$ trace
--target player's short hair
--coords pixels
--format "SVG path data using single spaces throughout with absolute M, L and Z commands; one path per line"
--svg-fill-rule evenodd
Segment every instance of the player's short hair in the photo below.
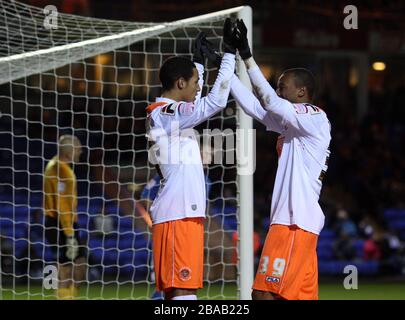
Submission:
M 194 63 L 188 58 L 184 57 L 177 56 L 166 59 L 160 69 L 159 76 L 162 85 L 162 90 L 165 91 L 169 90 L 173 88 L 175 83 L 178 79 L 183 78 L 187 81 L 193 76 L 193 70 L 195 67 Z
M 314 98 L 316 86 L 315 82 L 315 78 L 311 71 L 305 68 L 290 68 L 292 69 L 288 69 L 283 72 L 284 74 L 288 74 L 289 73 L 293 75 L 296 87 L 306 87 L 308 94 L 308 95 L 311 100 Z

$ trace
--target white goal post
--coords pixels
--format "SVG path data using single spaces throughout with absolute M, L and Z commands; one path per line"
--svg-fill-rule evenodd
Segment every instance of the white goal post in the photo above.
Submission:
M 89 256 L 87 278 L 78 297 L 88 299 L 114 299 L 119 298 L 150 299 L 153 292 L 153 270 L 151 266 L 151 239 L 150 232 L 140 214 L 138 205 L 143 199 L 141 193 L 154 176 L 154 167 L 146 162 L 147 151 L 144 125 L 145 116 L 144 109 L 159 93 L 158 71 L 161 64 L 167 57 L 175 55 L 191 56 L 193 41 L 199 31 L 203 31 L 220 52 L 222 48 L 222 26 L 226 17 L 242 18 L 247 26 L 249 40 L 252 48 L 252 9 L 247 5 L 172 22 L 158 23 L 142 23 L 101 19 L 58 13 L 57 27 L 48 29 L 44 27 L 45 10 L 14 1 L 0 0 L 0 27 L 2 31 L 0 39 L 0 299 L 53 299 L 53 293 L 42 287 L 44 266 L 55 264 L 55 257 L 51 253 L 40 230 L 44 228 L 42 211 L 43 175 L 45 165 L 55 155 L 57 138 L 63 134 L 74 134 L 80 138 L 85 150 L 80 163 L 74 167 L 78 182 L 78 211 L 80 231 L 86 239 Z M 253 239 L 253 172 L 245 167 L 254 164 L 254 152 L 245 153 L 247 147 L 254 150 L 254 134 L 237 134 L 253 131 L 252 119 L 240 109 L 230 95 L 228 107 L 197 128 L 198 131 L 217 128 L 221 130 L 231 129 L 235 144 L 235 149 L 219 151 L 236 153 L 238 163 L 211 164 L 206 170 L 212 190 L 208 202 L 207 211 L 204 286 L 200 297 L 204 299 L 250 299 L 254 272 Z M 211 89 L 217 71 L 216 67 L 206 62 L 203 96 Z M 243 62 L 238 58 L 236 72 L 245 85 L 251 87 Z M 111 218 L 111 228 L 107 229 L 105 219 L 101 226 L 102 230 L 96 228 L 99 216 Z M 234 241 L 235 230 L 238 236 L 237 247 Z

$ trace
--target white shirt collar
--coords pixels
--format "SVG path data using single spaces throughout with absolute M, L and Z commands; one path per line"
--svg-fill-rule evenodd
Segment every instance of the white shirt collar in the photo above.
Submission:
M 177 101 L 168 98 L 162 97 L 157 97 L 156 100 L 156 102 L 162 102 L 173 103 Z

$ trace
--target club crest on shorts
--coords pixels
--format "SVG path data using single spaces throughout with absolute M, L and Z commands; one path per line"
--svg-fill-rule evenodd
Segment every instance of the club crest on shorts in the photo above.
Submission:
M 186 281 L 191 279 L 191 269 L 187 267 L 184 267 L 180 269 L 179 274 L 180 278 L 182 281 Z

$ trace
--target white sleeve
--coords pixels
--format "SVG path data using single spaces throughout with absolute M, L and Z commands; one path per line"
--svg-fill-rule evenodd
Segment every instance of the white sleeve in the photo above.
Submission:
M 201 64 L 194 62 L 196 63 L 194 63 L 198 72 L 199 78 L 198 83 L 200 90 L 197 94 L 196 98 L 195 99 L 194 104 L 198 104 L 201 98 L 202 91 L 204 82 L 204 77 L 203 79 L 204 73 L 204 66 Z
M 280 133 L 282 129 L 278 123 L 270 115 L 262 106 L 259 101 L 256 97 L 239 79 L 236 75 L 233 75 L 231 83 L 231 94 L 235 99 L 238 105 L 241 106 L 244 112 L 266 126 L 268 130 L 273 131 Z
M 290 127 L 291 126 L 300 132 L 306 134 L 311 133 L 302 124 L 298 117 L 299 117 L 293 104 L 287 100 L 280 98 L 265 78 L 261 72 L 258 66 L 248 69 L 248 73 L 253 86 L 255 87 L 258 93 L 264 104 L 265 109 L 271 114 L 273 118 L 278 119 L 279 125 L 282 127 Z
M 219 70 L 218 75 L 212 89 L 207 96 L 196 100 L 196 102 L 182 102 L 184 101 L 169 103 L 155 110 L 154 110 L 151 116 L 151 129 L 154 129 L 155 123 L 160 123 L 155 127 L 162 129 L 166 134 L 170 134 L 175 131 L 180 129 L 192 128 L 202 122 L 209 118 L 215 113 L 219 111 L 225 107 L 227 103 L 230 90 L 230 84 L 232 76 L 234 72 L 235 64 L 235 55 L 231 54 L 225 54 L 222 60 L 221 66 Z M 162 134 L 157 131 L 156 130 L 154 135 L 159 135 Z
M 180 128 L 191 128 L 195 126 L 209 118 L 214 114 L 226 107 L 230 90 L 231 79 L 235 69 L 235 55 L 227 53 L 225 53 L 222 60 L 220 69 L 219 69 L 217 77 L 211 90 L 208 95 L 200 99 L 194 104 L 182 102 L 178 104 L 177 112 Z
M 239 79 L 236 75 L 233 75 L 231 83 L 231 94 L 234 98 L 239 106 L 241 106 L 245 113 L 262 123 L 264 118 L 266 114 L 266 110 L 262 107 L 259 101 L 255 96 Z

